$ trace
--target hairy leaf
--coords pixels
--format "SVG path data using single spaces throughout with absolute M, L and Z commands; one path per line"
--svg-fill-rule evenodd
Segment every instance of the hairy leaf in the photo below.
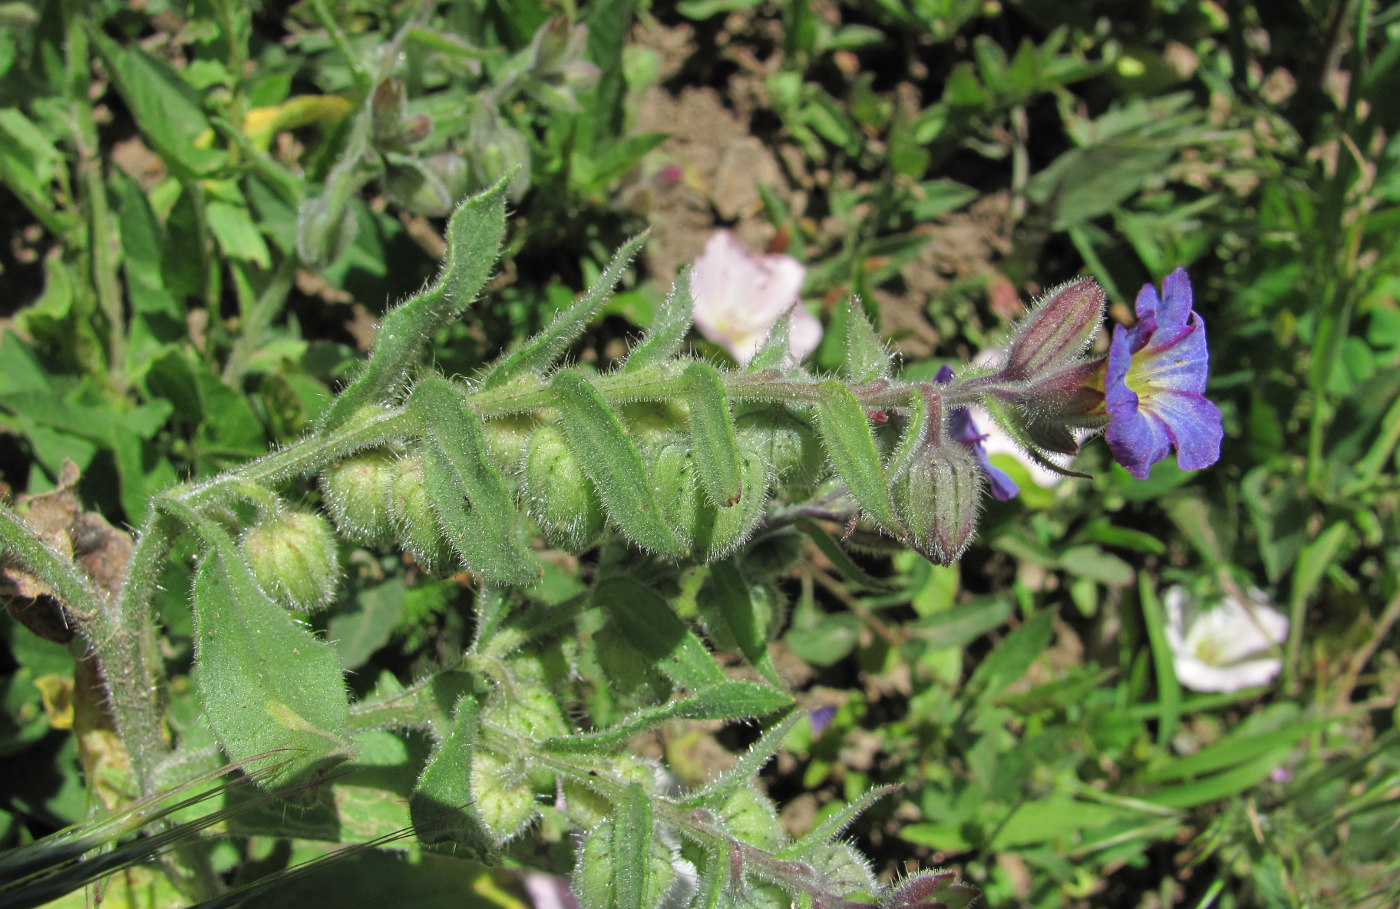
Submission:
M 491 860 L 496 852 L 495 842 L 474 810 L 471 780 L 478 725 L 477 703 L 470 697 L 464 695 L 456 705 L 451 731 L 428 762 L 410 798 L 410 811 L 415 833 L 424 846 L 446 846 L 463 857 Z
M 681 272 L 661 308 L 656 312 L 642 340 L 631 349 L 621 372 L 636 372 L 648 366 L 664 363 L 673 357 L 681 347 L 692 321 L 693 300 L 690 285 L 690 269 L 685 267 Z
M 844 384 L 834 379 L 820 384 L 821 400 L 816 409 L 818 429 L 825 443 L 833 466 L 859 504 L 888 532 L 901 539 L 907 536 L 897 517 L 870 425 L 864 409 L 854 393 Z
M 389 311 L 379 329 L 368 363 L 357 379 L 342 391 L 322 417 L 321 428 L 330 429 L 345 423 L 360 408 L 381 403 L 398 395 L 406 385 L 420 352 L 435 330 L 460 316 L 474 301 L 489 276 L 498 254 L 505 227 L 506 177 L 488 190 L 461 203 L 450 219 L 446 235 L 447 255 L 441 272 L 434 285 Z
M 698 636 L 676 615 L 668 603 L 657 593 L 628 578 L 615 577 L 605 580 L 596 586 L 593 594 L 594 602 L 606 612 L 623 635 L 651 664 L 655 665 L 677 684 L 696 691 L 727 681 L 725 674 Z
M 708 364 L 695 362 L 685 370 L 686 400 L 689 406 L 692 455 L 698 469 L 701 485 L 712 503 L 720 509 L 735 506 L 746 491 L 742 484 L 739 449 L 733 421 L 722 380 L 718 372 Z
M 583 296 L 567 309 L 557 315 L 548 326 L 520 347 L 505 355 L 490 368 L 482 379 L 482 388 L 492 388 L 526 373 L 542 371 L 550 367 L 583 332 L 609 299 L 622 274 L 646 240 L 647 234 L 642 234 L 630 240 L 620 248 L 604 271 Z
M 879 379 L 888 379 L 891 374 L 891 357 L 867 317 L 863 307 L 858 300 L 853 299 L 847 302 L 845 342 L 846 350 L 843 372 L 854 383 L 864 383 Z
M 271 789 L 306 778 L 352 755 L 348 737 L 349 707 L 340 663 L 330 646 L 318 639 L 261 591 L 240 551 L 229 540 L 212 548 L 198 571 L 193 590 L 198 702 L 215 736 L 231 759 L 239 763 L 274 749 L 289 749 L 287 763 L 270 771 L 261 781 Z
M 437 510 L 438 523 L 448 540 L 461 554 L 468 568 L 492 581 L 510 584 L 528 583 L 539 575 L 532 555 L 521 538 L 513 500 L 498 472 L 491 466 L 484 448 L 481 424 L 449 382 L 438 376 L 422 380 L 412 392 L 410 406 L 420 414 L 429 434 L 422 454 L 424 483 Z
M 593 482 L 612 520 L 637 544 L 665 555 L 681 555 L 684 547 L 664 521 L 656 501 L 641 457 L 617 415 L 590 382 L 575 370 L 565 369 L 555 375 L 550 383 L 560 407 L 560 420 L 567 440 L 579 457 L 588 476 Z

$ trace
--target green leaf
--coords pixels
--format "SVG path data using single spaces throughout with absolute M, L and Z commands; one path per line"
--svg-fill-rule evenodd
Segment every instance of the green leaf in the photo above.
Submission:
M 542 748 L 556 753 L 615 752 L 630 746 L 638 736 L 675 719 L 702 720 L 737 720 L 764 716 L 791 705 L 793 699 L 781 690 L 768 685 L 742 680 L 725 680 L 692 695 L 675 699 L 662 706 L 640 710 L 605 730 L 550 738 L 541 743 Z
M 226 163 L 228 155 L 222 148 L 208 146 L 208 139 L 212 137 L 211 125 L 202 108 L 198 93 L 166 62 L 133 45 L 120 46 L 94 28 L 88 31 L 127 107 L 147 140 L 168 166 L 183 180 L 208 175 Z
M 686 388 L 686 401 L 689 407 L 692 456 L 697 467 L 701 485 L 716 508 L 728 508 L 738 503 L 744 491 L 737 437 L 723 382 L 718 372 L 708 364 L 697 362 L 688 366 L 683 376 Z
M 750 373 L 758 373 L 770 370 L 784 370 L 792 359 L 790 336 L 793 311 L 789 311 L 777 320 L 744 370 Z
M 420 843 L 429 847 L 447 847 L 454 855 L 488 861 L 494 858 L 496 848 L 494 840 L 474 811 L 471 778 L 478 727 L 478 705 L 470 696 L 462 696 L 455 705 L 451 730 L 427 764 L 410 798 L 409 807 L 415 833 Z
M 272 789 L 323 774 L 326 768 L 351 756 L 348 703 L 341 666 L 332 649 L 309 632 L 261 591 L 239 550 L 226 538 L 209 552 L 199 570 L 193 588 L 198 702 L 212 732 L 232 761 L 243 762 L 273 750 L 285 749 L 286 763 L 258 779 Z
M 1139 581 L 1139 596 L 1149 643 L 1151 648 L 1161 711 L 1157 733 L 1157 745 L 1164 748 L 1174 735 L 1180 713 L 1181 689 L 1175 673 L 1173 654 L 1166 636 L 1165 618 L 1162 607 L 1148 576 L 1144 574 Z
M 690 269 L 686 268 L 681 271 L 661 308 L 655 313 L 644 337 L 630 351 L 621 372 L 634 372 L 649 366 L 667 362 L 677 353 L 684 341 L 692 321 L 691 313 L 694 305 L 690 285 Z
M 842 372 L 853 382 L 859 384 L 879 379 L 888 379 L 891 374 L 891 357 L 868 319 L 863 306 L 857 298 L 847 302 L 845 342 L 847 350 Z
M 224 255 L 230 258 L 247 260 L 266 270 L 272 266 L 268 248 L 251 215 L 246 207 L 215 200 L 208 203 L 206 210 L 209 228 Z
M 584 331 L 609 299 L 621 276 L 647 239 L 645 233 L 631 239 L 620 248 L 604 271 L 579 300 L 555 317 L 549 325 L 519 348 L 505 355 L 490 368 L 482 379 L 481 388 L 491 388 L 527 373 L 543 371 L 552 365 Z
M 643 461 L 617 415 L 591 383 L 575 370 L 565 369 L 555 374 L 550 384 L 560 408 L 560 421 L 567 440 L 578 456 L 589 479 L 593 481 L 610 517 L 635 543 L 664 555 L 681 555 L 684 547 L 664 520 L 655 498 Z
M 814 521 L 806 517 L 798 517 L 794 525 L 810 538 L 822 554 L 832 563 L 845 579 L 859 586 L 876 590 L 890 590 L 892 585 L 870 575 L 854 561 L 833 537 Z
M 901 540 L 909 536 L 896 516 L 894 504 L 883 471 L 878 450 L 864 408 L 851 390 L 843 382 L 828 380 L 820 384 L 821 399 L 816 409 L 817 425 L 834 468 L 858 502 L 883 529 Z
M 1023 625 L 1009 634 L 976 669 L 968 683 L 968 689 L 979 690 L 987 697 L 993 697 L 1021 678 L 1048 645 L 1052 634 L 1053 611 L 1041 610 Z
M 358 591 L 354 608 L 338 610 L 328 622 L 327 637 L 332 642 L 342 664 L 347 670 L 356 669 L 366 664 L 376 651 L 387 644 L 403 613 L 407 591 L 402 577 L 392 577 L 381 584 Z
M 434 505 L 439 526 L 469 568 L 495 583 L 525 584 L 539 576 L 539 570 L 520 533 L 513 498 L 487 456 L 480 419 L 468 409 L 462 397 L 448 381 L 440 377 L 429 377 L 418 383 L 410 398 L 410 405 L 427 429 L 427 442 L 422 453 L 424 481 Z
M 650 872 L 649 851 L 653 837 L 651 805 L 649 796 L 640 784 L 636 782 L 629 784 L 618 804 L 614 824 L 613 855 L 615 862 L 616 888 L 616 909 L 650 909 L 646 902 Z
M 442 271 L 433 286 L 392 309 L 383 320 L 365 371 L 340 394 L 321 419 L 322 429 L 338 427 L 360 408 L 388 401 L 403 390 L 421 351 L 436 330 L 459 317 L 473 303 L 490 274 L 497 257 L 505 227 L 505 202 L 506 182 L 504 178 L 488 190 L 461 202 L 449 221 L 446 238 L 447 252 Z
M 607 614 L 626 640 L 651 664 L 656 666 L 678 685 L 697 691 L 725 682 L 727 677 L 701 640 L 676 614 L 661 596 L 629 578 L 615 577 L 600 582 L 594 589 L 593 600 Z
M 768 622 L 760 620 L 749 584 L 730 561 L 720 561 L 712 564 L 709 575 L 701 593 L 707 604 L 714 607 L 712 614 L 725 625 L 725 629 L 748 661 L 775 685 L 781 684 L 768 645 L 766 630 Z

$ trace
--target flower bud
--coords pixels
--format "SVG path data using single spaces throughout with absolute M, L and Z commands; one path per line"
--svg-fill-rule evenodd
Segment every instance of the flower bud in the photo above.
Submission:
M 1093 279 L 1083 278 L 1053 289 L 1047 298 L 1037 304 L 1017 328 L 1007 349 L 999 377 L 1008 381 L 1033 381 L 1038 377 L 1069 365 L 1086 349 L 1096 333 L 1103 318 L 1105 292 Z
M 400 544 L 425 571 L 434 574 L 446 573 L 457 563 L 457 555 L 445 538 L 437 522 L 437 517 L 425 484 L 421 457 L 408 457 L 397 460 L 389 479 L 388 501 L 390 518 Z
M 326 505 L 339 532 L 345 537 L 367 545 L 380 545 L 388 542 L 393 537 L 393 526 L 390 519 L 388 488 L 396 461 L 390 452 L 380 449 L 354 456 L 332 466 L 321 476 L 321 485 Z
M 326 521 L 319 515 L 308 511 L 289 511 L 266 515 L 244 534 L 240 545 L 258 583 L 265 593 L 292 611 L 309 613 L 316 612 L 328 605 L 334 596 L 339 578 L 339 562 L 336 541 Z
M 593 484 L 584 473 L 582 465 L 557 428 L 549 425 L 535 432 L 526 447 L 523 496 L 527 512 L 536 522 L 551 544 L 567 551 L 576 552 L 583 550 L 603 531 L 606 521 L 601 501 Z
M 893 488 L 894 500 L 899 517 L 912 536 L 914 548 L 936 565 L 949 565 L 960 556 L 975 533 L 981 496 L 981 477 L 974 456 L 966 445 L 944 439 L 939 443 L 926 445 Z

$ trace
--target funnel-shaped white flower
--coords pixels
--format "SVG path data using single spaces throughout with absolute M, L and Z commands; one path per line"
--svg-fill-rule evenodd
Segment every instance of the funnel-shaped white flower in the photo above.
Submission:
M 721 230 L 712 235 L 691 270 L 694 322 L 704 337 L 724 348 L 742 365 L 747 364 L 777 321 L 791 309 L 794 313 L 788 338 L 793 358 L 800 359 L 815 349 L 822 336 L 822 323 L 799 305 L 798 297 L 807 269 L 794 258 L 783 254 L 753 255 L 729 233 Z
M 1268 605 L 1268 598 L 1259 590 L 1250 590 L 1248 604 L 1228 596 L 1212 607 L 1203 608 L 1182 588 L 1178 586 L 1167 590 L 1163 598 L 1167 621 L 1166 634 L 1178 680 L 1185 687 L 1202 692 L 1229 692 L 1266 684 L 1281 670 L 1281 660 L 1268 654 L 1287 638 L 1289 620 Z

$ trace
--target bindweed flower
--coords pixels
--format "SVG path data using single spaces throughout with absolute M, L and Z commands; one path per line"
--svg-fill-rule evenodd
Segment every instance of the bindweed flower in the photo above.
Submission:
M 784 314 L 792 312 L 789 340 L 792 356 L 799 360 L 814 350 L 822 337 L 821 322 L 800 306 L 798 297 L 806 272 L 805 267 L 791 256 L 779 254 L 752 255 L 729 232 L 720 230 L 714 233 L 692 266 L 691 277 L 694 323 L 703 336 L 727 350 L 741 366 L 748 364 L 772 328 Z
M 1267 654 L 1286 639 L 1289 620 L 1269 606 L 1267 597 L 1258 590 L 1248 591 L 1249 605 L 1229 596 L 1212 608 L 1203 608 L 1182 588 L 1177 586 L 1166 590 L 1163 600 L 1166 617 L 1166 634 L 1178 680 L 1184 687 L 1203 692 L 1230 692 L 1266 684 L 1281 670 L 1281 660 Z
M 988 481 L 992 496 L 1000 501 L 1006 501 L 1018 495 L 1019 486 L 1003 471 L 991 464 L 984 443 L 989 437 L 980 431 L 967 407 L 957 407 L 949 413 L 948 435 L 954 441 L 961 443 L 969 448 L 979 471 Z M 954 374 L 951 368 L 944 365 L 935 376 L 935 381 L 940 384 L 946 384 L 952 381 Z
M 1165 278 L 1161 298 L 1151 285 L 1144 286 L 1135 303 L 1139 322 L 1130 330 L 1116 325 L 1102 377 L 1108 423 L 1106 439 L 1114 458 L 1138 479 L 1146 479 L 1153 464 L 1166 458 L 1175 445 L 1178 466 L 1186 470 L 1202 469 L 1218 461 L 1223 432 L 1220 410 L 1203 396 L 1209 371 L 1204 322 L 1193 309 L 1192 289 L 1186 272 L 1179 268 Z

